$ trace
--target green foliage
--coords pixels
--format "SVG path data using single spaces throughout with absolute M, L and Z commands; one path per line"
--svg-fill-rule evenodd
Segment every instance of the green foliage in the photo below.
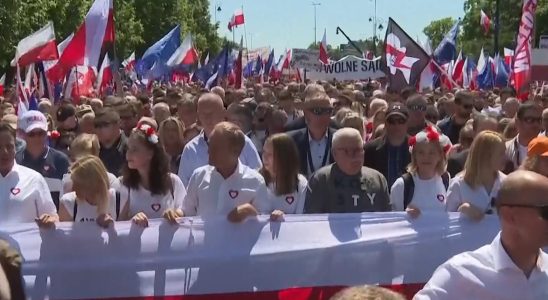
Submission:
M 455 19 L 450 17 L 437 20 L 433 21 L 427 26 L 423 29 L 423 33 L 428 37 L 430 41 L 432 46 L 435 47 L 441 42 L 448 31 L 452 28 L 456 21 Z
M 213 52 L 218 52 L 221 46 L 221 41 L 216 32 L 217 24 L 211 24 L 208 10 L 209 0 L 164 0 L 160 1 L 140 0 L 114 0 L 116 37 L 116 49 L 118 58 L 122 59 L 134 51 L 141 54 L 151 45 L 163 36 L 177 24 L 181 25 L 183 37 L 189 32 L 193 34 L 197 48 L 201 50 L 209 49 Z M 60 42 L 77 29 L 94 0 L 0 0 L 0 74 L 4 72 L 14 55 L 14 48 L 20 40 L 43 26 L 50 20 L 54 23 L 57 41 Z

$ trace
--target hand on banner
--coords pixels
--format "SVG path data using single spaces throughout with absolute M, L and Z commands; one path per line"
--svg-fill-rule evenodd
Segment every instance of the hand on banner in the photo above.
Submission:
M 184 214 L 182 210 L 180 209 L 168 209 L 164 212 L 163 216 L 169 223 L 173 224 L 177 224 L 177 218 L 180 218 L 184 216 Z
M 270 218 L 270 220 L 273 221 L 283 221 L 284 217 L 284 212 L 279 210 L 275 210 L 271 213 Z
M 420 209 L 417 208 L 411 205 L 408 205 L 405 211 L 406 211 L 409 216 L 413 219 L 415 219 L 419 217 L 421 213 Z
M 258 213 L 256 209 L 251 204 L 247 203 L 245 203 L 235 208 L 229 213 L 227 217 L 230 222 L 239 223 L 246 219 L 249 216 L 254 216 L 258 215 Z
M 474 206 L 469 203 L 466 202 L 459 206 L 458 211 L 459 212 L 460 212 L 474 221 L 479 221 L 483 219 L 484 215 L 484 214 L 481 210 Z
M 142 212 L 138 212 L 132 219 L 133 223 L 134 223 L 139 226 L 144 227 L 148 227 L 148 217 Z
M 48 214 L 44 214 L 37 218 L 36 217 L 35 221 L 39 227 L 44 228 L 52 228 L 55 224 L 55 223 L 59 221 L 58 216 L 52 216 Z
M 103 228 L 107 228 L 112 224 L 114 224 L 114 220 L 111 216 L 110 214 L 102 214 L 97 217 L 96 222 L 99 226 Z

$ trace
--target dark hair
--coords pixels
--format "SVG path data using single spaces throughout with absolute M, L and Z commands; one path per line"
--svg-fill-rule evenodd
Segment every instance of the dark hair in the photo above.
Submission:
M 6 131 L 10 133 L 10 134 L 14 139 L 15 141 L 16 136 L 16 132 L 14 128 L 8 123 L 5 121 L 0 121 L 0 132 L 2 132 Z
M 147 95 L 143 94 L 141 94 L 136 97 L 138 101 L 139 101 L 144 105 L 151 103 L 150 99 Z
M 469 92 L 464 90 L 461 90 L 455 93 L 454 103 L 457 104 L 457 105 L 462 103 L 462 100 L 467 99 L 472 99 L 474 98 L 473 94 Z
M 513 87 L 505 87 L 501 89 L 499 93 L 500 95 L 503 94 L 509 94 L 511 98 L 512 97 L 515 97 L 516 95 L 515 91 Z
M 517 119 L 519 119 L 521 120 L 524 116 L 526 112 L 532 109 L 538 109 L 542 111 L 542 107 L 538 104 L 533 101 L 527 101 L 525 102 L 520 104 L 517 113 Z
M 136 128 L 131 132 L 129 139 L 134 138 L 140 141 L 149 149 L 153 151 L 153 155 L 150 162 L 149 175 L 149 181 L 150 185 L 149 189 L 152 195 L 164 195 L 173 190 L 172 182 L 170 176 L 170 164 L 169 159 L 163 147 L 159 142 L 155 144 L 147 140 L 145 133 L 141 130 Z M 122 183 L 129 188 L 138 189 L 141 179 L 137 170 L 130 169 L 126 160 L 122 170 Z
M 95 123 L 99 122 L 104 121 L 116 123 L 120 121 L 120 117 L 117 111 L 114 109 L 110 107 L 106 107 L 106 108 L 99 109 L 95 114 Z
M 299 153 L 296 145 L 292 138 L 288 135 L 283 133 L 271 135 L 265 143 L 271 142 L 273 150 L 273 160 L 276 170 L 276 175 L 274 179 L 264 166 L 258 171 L 264 178 L 266 184 L 275 183 L 275 190 L 274 192 L 277 196 L 292 193 L 298 189 L 298 176 L 300 168 Z
M 483 122 L 491 120 L 492 121 L 497 124 L 498 124 L 498 122 L 497 118 L 487 115 L 479 113 L 476 114 L 475 113 L 472 119 L 472 127 L 474 132 L 476 132 L 479 126 L 480 122 Z

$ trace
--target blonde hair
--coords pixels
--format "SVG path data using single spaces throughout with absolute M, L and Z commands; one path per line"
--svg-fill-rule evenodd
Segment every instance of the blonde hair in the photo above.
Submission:
M 70 168 L 71 179 L 73 183 L 73 189 L 74 191 L 83 189 L 89 194 L 97 195 L 97 198 L 101 201 L 97 203 L 98 213 L 106 213 L 109 200 L 109 181 L 106 168 L 102 162 L 97 156 L 89 155 L 84 155 L 74 162 Z M 77 200 L 81 201 L 84 199 L 79 199 Z
M 341 127 L 346 127 L 353 128 L 359 131 L 362 138 L 365 136 L 364 129 L 364 121 L 362 117 L 356 113 L 351 113 L 344 117 L 341 123 Z
M 71 158 L 76 161 L 80 157 L 90 155 L 98 156 L 100 151 L 100 146 L 98 138 L 95 134 L 88 134 L 84 133 L 77 136 L 72 142 L 69 148 Z
M 493 156 L 493 151 L 499 147 L 505 147 L 505 142 L 503 137 L 499 133 L 492 131 L 483 131 L 477 135 L 472 144 L 464 168 L 464 180 L 470 187 L 475 188 L 481 186 L 486 179 L 491 177 L 498 172 L 498 166 L 492 166 Z
M 365 300 L 405 300 L 405 297 L 402 295 L 389 289 L 377 286 L 363 285 L 365 286 L 361 286 L 349 287 L 344 289 L 335 294 L 330 300 L 358 300 L 356 299 Z
M 418 165 L 415 156 L 416 149 L 418 145 L 431 144 L 435 145 L 439 155 L 440 155 L 440 159 L 435 168 L 436 172 L 440 175 L 444 174 L 447 169 L 447 157 L 444 151 L 442 146 L 439 142 L 435 141 L 429 141 L 425 142 L 417 143 L 413 148 L 411 152 L 411 161 L 407 168 L 407 172 L 415 175 L 418 171 Z
M 180 143 L 183 144 L 185 127 L 184 125 L 178 118 L 174 117 L 169 117 L 161 123 L 158 132 L 159 136 L 159 140 L 162 145 L 165 146 L 165 142 L 166 140 L 164 136 L 165 136 L 165 131 L 164 129 L 167 123 L 173 123 L 176 125 L 178 133 Z

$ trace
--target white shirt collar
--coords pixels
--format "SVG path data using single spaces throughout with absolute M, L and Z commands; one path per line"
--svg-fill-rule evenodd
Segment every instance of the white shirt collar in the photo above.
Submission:
M 235 170 L 230 176 L 225 179 L 227 181 L 232 179 L 233 178 L 242 178 L 244 173 L 244 169 L 245 167 L 238 158 L 238 164 Z M 218 174 L 222 177 L 222 175 L 217 171 L 215 167 L 213 167 L 213 171 Z
M 500 231 L 491 244 L 491 248 L 493 260 L 493 265 L 496 271 L 501 271 L 507 269 L 512 269 L 521 272 L 523 272 L 512 260 L 504 248 L 501 242 L 501 234 Z M 544 272 L 544 265 L 543 258 L 544 260 L 543 253 L 539 248 L 539 254 L 537 260 L 537 264 L 536 268 Z

